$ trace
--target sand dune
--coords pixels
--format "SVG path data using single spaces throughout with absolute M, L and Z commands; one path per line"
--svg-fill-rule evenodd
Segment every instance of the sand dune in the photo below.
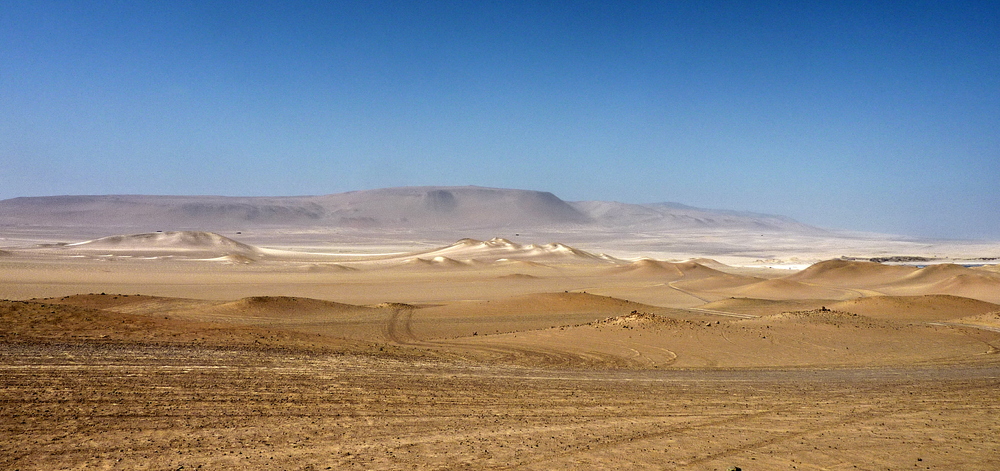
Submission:
M 939 321 L 980 314 L 992 311 L 1000 310 L 1000 305 L 972 299 L 948 295 L 924 295 L 922 296 L 876 296 L 859 298 L 827 305 L 831 309 L 864 315 L 872 318 L 916 322 Z
M 960 275 L 978 274 L 974 270 L 959 265 L 944 263 L 942 264 L 928 265 L 894 281 L 895 285 L 924 285 L 936 283 L 949 280 Z
M 539 279 L 539 277 L 533 275 L 521 273 L 513 273 L 506 275 L 501 275 L 500 278 L 503 279 L 531 280 Z
M 976 315 L 953 319 L 950 320 L 951 323 L 986 327 L 987 328 L 1000 332 L 1000 310 L 992 312 Z M 1000 353 L 999 349 L 994 353 Z
M 473 264 L 472 261 L 461 261 L 440 255 L 429 258 L 425 258 L 421 257 L 408 259 L 403 262 L 405 266 L 413 266 L 417 268 L 429 267 L 448 268 L 472 268 Z
M 211 312 L 238 315 L 273 317 L 308 316 L 319 314 L 328 314 L 355 310 L 362 308 L 358 306 L 314 299 L 280 296 L 255 296 L 220 304 L 206 310 Z
M 345 272 L 353 272 L 359 270 L 356 268 L 334 263 L 323 263 L 319 264 L 310 264 L 297 267 L 299 271 L 316 273 Z
M 457 302 L 425 307 L 396 303 L 360 306 L 306 298 L 278 296 L 258 296 L 223 302 L 155 297 L 94 294 L 28 302 L 0 302 L 5 335 L 57 339 L 101 339 L 110 341 L 233 342 L 245 345 L 296 345 L 300 348 L 354 348 L 393 345 L 432 356 L 451 356 L 479 361 L 501 361 L 525 365 L 624 367 L 628 368 L 888 365 L 913 362 L 972 361 L 994 348 L 1000 332 L 962 330 L 948 325 L 929 325 L 925 321 L 946 320 L 955 324 L 993 326 L 1000 306 L 951 296 L 879 297 L 847 301 L 822 309 L 782 312 L 753 319 L 709 318 L 695 312 L 651 306 L 614 298 L 583 293 L 541 293 L 493 301 Z M 761 312 L 795 305 L 789 301 L 729 300 L 705 305 L 713 308 Z
M 709 276 L 720 273 L 716 271 L 694 262 L 688 262 L 678 263 L 661 261 L 645 258 L 630 263 L 626 265 L 609 269 L 608 272 L 612 274 L 622 274 L 626 273 L 636 275 L 656 276 L 673 280 L 693 276 L 700 277 Z
M 914 267 L 884 265 L 880 263 L 838 260 L 829 260 L 814 264 L 802 271 L 786 277 L 787 280 L 835 286 L 848 286 L 859 288 L 884 285 L 898 280 L 919 271 Z
M 1000 303 L 1000 275 L 951 264 L 941 264 L 928 266 L 900 279 L 886 285 L 880 289 L 893 294 L 909 295 L 924 294 L 948 294 L 977 299 L 994 303 Z
M 461 301 L 423 308 L 412 317 L 412 330 L 419 338 L 436 339 L 471 336 L 475 333 L 482 334 L 531 330 L 589 322 L 612 315 L 628 313 L 635 310 L 648 311 L 671 311 L 666 309 L 616 298 L 585 293 L 541 293 L 484 301 Z
M 242 263 L 253 260 L 260 255 L 260 249 L 211 232 L 195 231 L 168 231 L 103 237 L 98 239 L 66 244 L 58 247 L 62 252 L 108 254 L 138 256 L 183 256 L 193 258 L 211 258 Z M 235 256 L 228 259 L 223 257 Z
M 485 241 L 466 238 L 448 246 L 421 253 L 411 254 L 423 259 L 433 259 L 439 257 L 467 261 L 490 262 L 498 262 L 516 260 L 539 260 L 574 261 L 578 260 L 593 261 L 614 261 L 613 258 L 603 255 L 594 254 L 559 243 L 552 243 L 539 245 L 533 244 L 518 244 L 502 238 L 495 238 Z
M 255 263 L 257 260 L 248 256 L 240 254 L 231 254 L 218 257 L 206 259 L 208 261 L 212 261 L 225 263 L 229 264 L 240 265 Z
M 927 291 L 931 293 L 944 293 L 973 298 L 995 303 L 1000 303 L 1000 277 L 996 276 L 988 276 L 971 273 L 957 275 L 953 277 L 938 282 L 929 287 Z
M 722 292 L 736 296 L 777 300 L 786 299 L 802 300 L 807 299 L 845 299 L 860 296 L 857 292 L 846 289 L 817 285 L 783 278 L 767 280 L 740 286 Z
M 840 301 L 825 299 L 783 299 L 779 300 L 739 297 L 715 301 L 699 306 L 699 308 L 719 311 L 762 316 L 777 314 L 790 311 L 812 310 L 834 305 Z
M 992 265 L 985 265 L 977 267 L 971 268 L 974 270 L 987 272 L 992 273 L 1000 273 L 1000 264 L 994 264 Z

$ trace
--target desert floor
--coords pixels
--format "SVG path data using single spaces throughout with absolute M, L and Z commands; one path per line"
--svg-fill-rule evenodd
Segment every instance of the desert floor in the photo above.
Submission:
M 83 244 L 11 244 L 0 251 L 0 339 L 0 469 L 728 469 L 994 469 L 1000 459 L 1000 275 L 995 266 L 972 267 L 946 263 L 921 267 L 836 259 L 793 270 L 728 265 L 707 259 L 672 261 L 606 256 L 557 244 L 522 245 L 504 241 L 463 240 L 449 246 L 333 248 L 295 240 L 267 249 L 200 232 L 118 238 Z

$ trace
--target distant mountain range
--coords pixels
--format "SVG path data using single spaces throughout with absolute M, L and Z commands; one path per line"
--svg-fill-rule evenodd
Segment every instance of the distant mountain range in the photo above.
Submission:
M 567 202 L 548 192 L 469 187 L 405 187 L 358 191 L 318 196 L 262 197 L 121 195 L 22 197 L 0 201 L 0 225 L 73 226 L 126 228 L 136 230 L 233 230 L 268 227 L 317 227 L 456 230 L 487 229 L 523 230 L 564 228 L 651 231 L 703 229 L 725 229 L 749 231 L 815 233 L 821 230 L 781 216 L 696 208 L 674 203 L 638 204 L 598 201 Z

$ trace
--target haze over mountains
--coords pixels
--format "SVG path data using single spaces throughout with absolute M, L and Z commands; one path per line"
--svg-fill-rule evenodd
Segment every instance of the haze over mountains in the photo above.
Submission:
M 450 230 L 486 229 L 525 230 L 543 228 L 585 228 L 627 230 L 721 229 L 807 233 L 818 233 L 822 230 L 779 216 L 701 209 L 673 203 L 641 204 L 597 201 L 567 202 L 549 192 L 473 187 L 402 187 L 313 196 L 275 197 L 175 196 L 132 195 L 24 197 L 0 201 L 0 225 L 68 225 L 143 230 L 195 229 L 200 230 L 228 230 L 276 226 L 309 227 L 423 229 Z

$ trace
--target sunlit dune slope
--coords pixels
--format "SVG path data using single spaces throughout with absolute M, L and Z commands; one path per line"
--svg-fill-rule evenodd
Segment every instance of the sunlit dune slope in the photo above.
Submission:
M 893 294 L 949 294 L 977 299 L 989 302 L 1000 303 L 1000 274 L 995 274 L 987 271 L 977 270 L 953 264 L 942 264 L 928 266 L 880 288 Z
M 502 238 L 495 238 L 485 241 L 466 238 L 448 246 L 424 252 L 413 253 L 407 256 L 420 260 L 433 260 L 437 259 L 467 262 L 480 262 L 517 261 L 521 260 L 569 262 L 578 261 L 595 261 L 614 262 L 613 258 L 600 254 L 594 254 L 559 243 L 539 244 L 518 244 Z
M 778 300 L 743 297 L 735 297 L 711 302 L 697 307 L 704 309 L 715 310 L 740 314 L 745 314 L 761 316 L 770 315 L 791 311 L 811 310 L 833 305 L 840 301 L 828 299 L 798 299 Z
M 785 280 L 833 286 L 847 286 L 859 288 L 878 286 L 893 282 L 919 271 L 916 267 L 884 265 L 872 262 L 848 261 L 835 259 L 817 263 L 795 274 L 785 277 Z
M 835 287 L 824 286 L 782 278 L 762 281 L 733 288 L 722 292 L 735 296 L 777 300 L 788 299 L 846 299 L 859 296 L 859 293 L 846 289 Z
M 677 280 L 682 278 L 690 280 L 722 275 L 723 273 L 693 261 L 681 262 L 669 262 L 650 259 L 641 259 L 628 264 L 608 269 L 608 274 L 621 274 L 642 275 L 660 278 L 666 280 Z
M 215 258 L 222 260 L 243 263 L 254 260 L 262 254 L 260 249 L 211 232 L 197 231 L 169 231 L 159 232 L 109 236 L 97 239 L 51 247 L 51 249 L 64 252 L 79 253 L 124 255 L 140 257 L 179 256 L 194 258 Z
M 949 295 L 924 295 L 922 296 L 876 296 L 859 298 L 832 304 L 827 306 L 832 309 L 859 314 L 874 318 L 916 322 L 937 321 L 946 320 L 1000 310 L 1000 305 L 977 300 Z

